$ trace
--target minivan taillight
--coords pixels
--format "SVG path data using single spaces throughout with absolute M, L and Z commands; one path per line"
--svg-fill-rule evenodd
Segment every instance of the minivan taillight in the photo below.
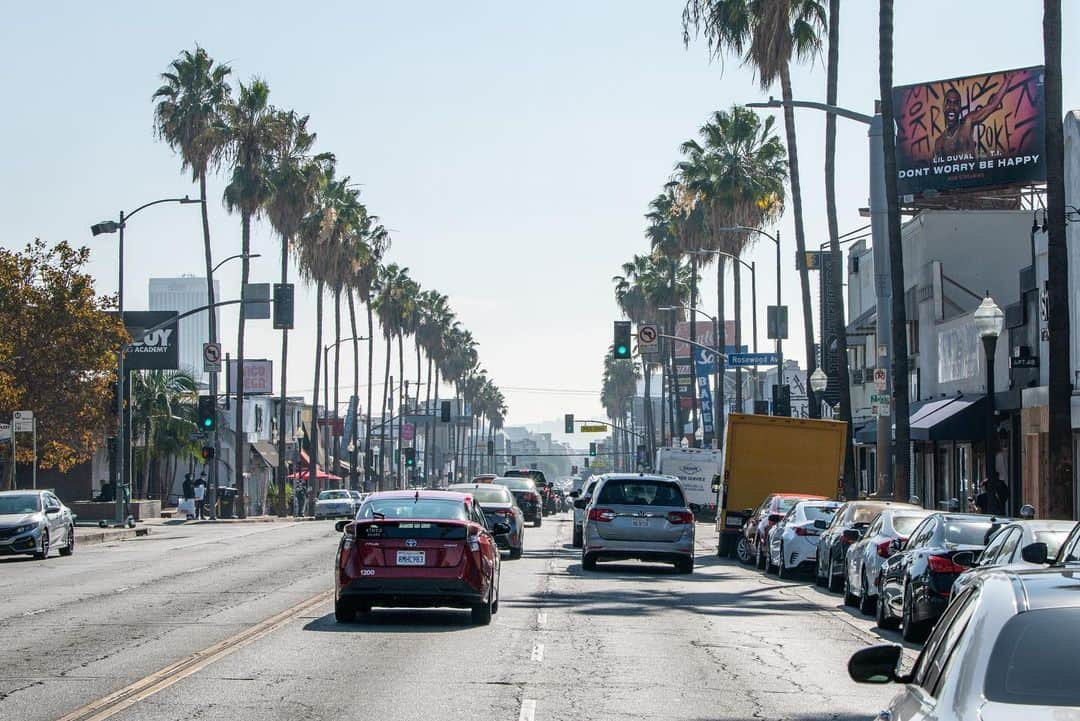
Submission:
M 692 512 L 688 511 L 672 511 L 667 514 L 667 520 L 670 524 L 674 525 L 689 524 L 694 522 L 694 517 Z
M 616 513 L 612 509 L 594 508 L 589 511 L 588 521 L 609 522 L 616 518 Z

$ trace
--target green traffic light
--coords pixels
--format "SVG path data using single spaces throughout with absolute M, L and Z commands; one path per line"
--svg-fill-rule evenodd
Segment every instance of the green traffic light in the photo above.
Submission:
M 205 418 L 203 422 L 204 427 L 209 428 L 213 425 L 213 420 L 209 418 Z
M 627 350 L 625 346 L 619 346 L 617 349 L 617 354 L 621 356 L 622 355 L 626 355 L 627 351 Z

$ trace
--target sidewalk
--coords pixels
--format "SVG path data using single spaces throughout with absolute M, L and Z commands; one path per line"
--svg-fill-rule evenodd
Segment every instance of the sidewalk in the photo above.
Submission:
M 150 528 L 145 527 L 127 528 L 117 528 L 109 527 L 103 528 L 95 526 L 76 526 L 75 532 L 77 546 L 96 545 L 119 541 L 129 540 L 150 534 Z

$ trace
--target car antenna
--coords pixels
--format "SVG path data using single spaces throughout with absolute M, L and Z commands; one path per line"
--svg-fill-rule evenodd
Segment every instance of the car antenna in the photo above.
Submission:
M 414 502 L 418 502 L 419 498 L 419 490 L 417 489 L 415 493 Z

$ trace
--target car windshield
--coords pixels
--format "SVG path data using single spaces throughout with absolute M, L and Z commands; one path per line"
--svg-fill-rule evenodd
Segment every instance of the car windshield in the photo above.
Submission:
M 498 478 L 493 481 L 494 484 L 506 487 L 512 490 L 521 490 L 536 491 L 535 483 L 531 479 L 525 478 Z
M 413 519 L 468 520 L 468 514 L 464 504 L 458 499 L 419 498 L 406 497 L 402 498 L 386 498 L 370 500 L 363 506 L 358 514 L 358 518 Z
M 678 485 L 670 482 L 643 480 L 612 480 L 603 484 L 596 502 L 598 504 L 629 505 L 671 507 L 681 507 L 685 506 L 682 492 Z
M 985 546 L 992 531 L 996 530 L 989 521 L 963 520 L 947 520 L 945 527 L 945 541 L 950 544 L 959 545 L 970 545 Z
M 1053 559 L 1057 555 L 1069 532 L 1066 530 L 1045 530 L 1034 532 L 1035 541 L 1047 544 L 1047 557 Z
M 351 497 L 348 491 L 340 490 L 328 490 L 320 493 L 317 500 L 329 500 L 348 499 Z
M 837 510 L 836 506 L 812 505 L 803 505 L 803 513 L 808 521 L 824 520 L 828 521 L 833 517 Z
M 892 520 L 892 524 L 895 531 L 902 536 L 908 536 L 911 532 L 925 517 L 925 515 L 908 515 L 904 516 L 894 516 Z
M 40 501 L 40 496 L 37 494 L 20 494 L 12 495 L 0 496 L 0 515 L 12 515 L 39 512 L 41 508 Z
M 1075 661 L 1076 650 L 1080 647 L 1080 607 L 1033 610 L 1013 616 L 1002 628 L 993 647 L 986 673 L 983 692 L 990 702 L 1037 706 L 1080 707 L 1080 666 Z

